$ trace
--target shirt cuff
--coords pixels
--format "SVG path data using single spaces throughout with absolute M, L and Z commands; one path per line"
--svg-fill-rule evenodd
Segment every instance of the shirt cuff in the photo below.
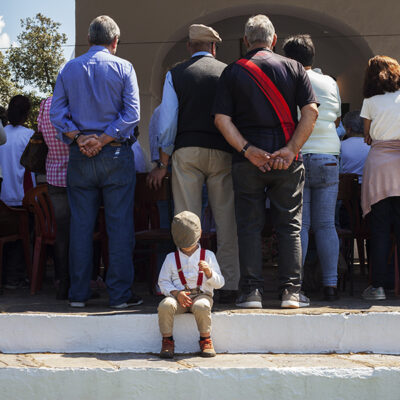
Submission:
M 70 120 L 67 120 L 63 125 L 65 126 L 62 132 L 62 133 L 66 133 L 74 131 L 79 131 L 78 127 Z
M 120 138 L 119 133 L 120 131 L 116 129 L 111 126 L 109 126 L 105 129 L 104 134 L 105 134 L 111 137 L 116 138 Z
M 162 151 L 170 156 L 171 156 L 174 150 L 174 145 L 172 144 L 173 145 L 164 146 L 166 147 L 161 147 Z

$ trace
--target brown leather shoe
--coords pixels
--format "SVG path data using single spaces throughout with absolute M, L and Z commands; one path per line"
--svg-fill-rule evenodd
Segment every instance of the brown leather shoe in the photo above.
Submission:
M 208 339 L 200 340 L 199 342 L 201 353 L 200 351 L 200 356 L 205 357 L 215 357 L 216 355 L 216 353 L 213 346 L 212 339 L 210 338 L 206 338 Z
M 160 353 L 160 357 L 166 359 L 172 359 L 174 356 L 174 341 L 167 338 L 163 338 L 162 341 L 162 348 Z

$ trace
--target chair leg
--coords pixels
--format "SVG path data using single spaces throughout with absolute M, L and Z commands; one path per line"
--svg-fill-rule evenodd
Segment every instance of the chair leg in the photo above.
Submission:
M 24 256 L 28 274 L 29 279 L 31 282 L 32 276 L 32 260 L 31 255 L 29 237 L 28 239 L 25 235 L 22 239 L 23 246 L 24 252 Z
M 38 236 L 35 240 L 34 251 L 33 259 L 32 272 L 32 277 L 30 285 L 30 291 L 31 295 L 32 295 L 36 294 L 37 290 L 39 275 L 39 270 L 41 254 L 42 246 L 42 238 Z
M 353 239 L 349 239 L 351 240 L 350 249 L 350 261 L 349 265 L 350 271 L 350 295 L 353 296 L 354 296 L 354 241 Z
M 358 238 L 356 239 L 357 243 L 357 248 L 359 257 L 359 261 L 360 269 L 362 275 L 365 275 L 366 270 L 365 267 L 365 257 L 364 240 L 360 238 Z
M 47 251 L 46 244 L 42 244 L 41 255 L 39 265 L 38 278 L 39 278 L 37 282 L 37 289 L 39 292 L 42 288 L 43 279 L 44 271 L 46 267 L 47 255 Z

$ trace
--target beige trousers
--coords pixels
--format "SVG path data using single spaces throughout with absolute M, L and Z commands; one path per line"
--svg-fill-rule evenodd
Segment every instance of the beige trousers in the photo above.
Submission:
M 158 315 L 160 331 L 162 335 L 172 335 L 173 331 L 174 317 L 177 314 L 182 314 L 188 312 L 193 313 L 200 333 L 211 333 L 211 311 L 213 303 L 212 297 L 206 294 L 200 294 L 191 298 L 193 302 L 190 308 L 188 307 L 182 307 L 174 297 L 165 297 L 160 303 L 158 307 Z
M 208 198 L 216 225 L 217 237 L 217 250 L 216 257 L 225 280 L 224 290 L 237 290 L 240 276 L 240 272 L 238 252 L 238 243 L 234 204 L 234 197 L 231 173 L 231 154 L 219 150 L 197 147 L 188 147 L 179 149 L 172 154 L 172 189 L 176 214 L 182 211 L 191 211 L 201 218 L 202 202 L 202 186 L 205 181 L 208 191 Z

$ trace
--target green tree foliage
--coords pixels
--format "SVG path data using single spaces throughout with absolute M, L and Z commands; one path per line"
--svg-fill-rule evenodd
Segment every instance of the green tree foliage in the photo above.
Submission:
M 53 92 L 58 72 L 65 60 L 63 55 L 62 46 L 66 43 L 67 39 L 66 34 L 58 32 L 61 24 L 39 13 L 35 17 L 31 18 L 21 19 L 21 25 L 22 31 L 17 38 L 19 44 L 8 49 L 4 57 L 0 52 L 0 104 L 6 107 L 11 97 L 17 94 L 23 94 L 29 97 L 32 105 L 32 109 L 26 125 L 31 128 L 35 129 L 41 99 L 45 98 Z
M 63 56 L 62 47 L 66 42 L 67 38 L 65 34 L 59 32 L 60 23 L 55 22 L 51 19 L 39 13 L 33 18 L 21 19 L 21 26 L 23 31 L 18 36 L 19 47 L 13 46 L 7 51 L 9 66 L 14 79 L 18 86 L 23 86 L 28 85 L 32 87 L 37 88 L 40 92 L 48 94 L 52 92 L 54 88 L 58 71 L 61 66 L 65 61 Z
M 11 97 L 18 93 L 18 89 L 17 88 L 11 79 L 11 73 L 6 59 L 2 52 L 0 52 L 0 72 L 1 70 L 0 77 L 0 106 L 7 107 L 8 102 Z

